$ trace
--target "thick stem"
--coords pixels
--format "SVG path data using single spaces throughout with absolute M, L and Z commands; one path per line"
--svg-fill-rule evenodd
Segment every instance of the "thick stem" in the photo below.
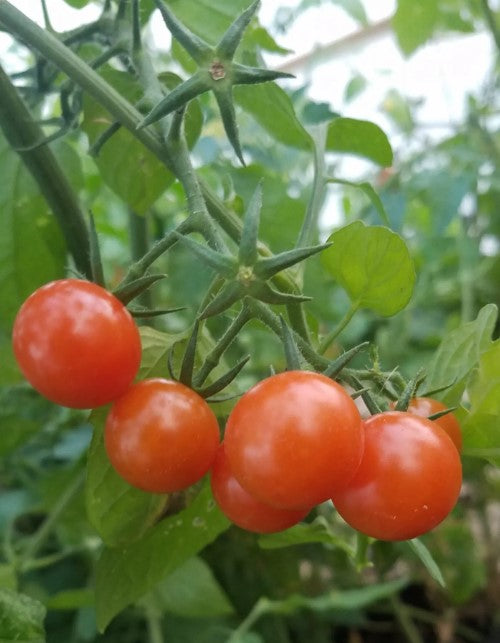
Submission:
M 85 217 L 80 207 L 77 196 L 53 153 L 48 145 L 36 145 L 46 137 L 43 131 L 34 119 L 5 72 L 0 65 L 0 126 L 7 140 L 18 153 L 29 171 L 37 182 L 42 193 L 53 212 L 64 236 L 68 250 L 74 261 L 77 270 L 91 280 L 92 277 L 89 236 Z
M 130 248 L 132 260 L 135 262 L 141 259 L 149 251 L 149 241 L 147 221 L 146 215 L 140 216 L 130 208 L 128 213 Z M 153 304 L 151 292 L 148 288 L 137 297 L 136 302 L 148 309 L 153 309 Z

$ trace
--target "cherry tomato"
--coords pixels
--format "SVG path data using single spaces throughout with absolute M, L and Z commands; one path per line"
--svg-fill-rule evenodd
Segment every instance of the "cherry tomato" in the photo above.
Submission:
M 223 513 L 236 525 L 246 530 L 259 533 L 269 533 L 281 531 L 294 525 L 307 515 L 308 510 L 295 510 L 279 509 L 265 504 L 256 499 L 243 489 L 232 473 L 225 452 L 223 443 L 219 448 L 212 468 L 211 479 L 212 492 L 217 503 Z
M 407 410 L 409 412 L 422 417 L 427 417 L 445 410 L 449 407 L 439 401 L 425 397 L 418 397 L 411 400 Z M 443 428 L 453 441 L 459 452 L 462 450 L 462 438 L 461 427 L 456 417 L 453 413 L 449 413 L 433 421 Z
M 383 540 L 400 540 L 411 539 L 429 531 L 441 522 L 453 508 L 459 496 L 462 477 L 460 457 L 452 440 L 441 427 L 429 420 L 410 413 L 396 412 L 387 412 L 375 415 L 365 421 L 365 447 L 361 463 L 354 477 L 347 487 L 333 494 L 332 500 L 339 513 L 349 525 L 369 536 Z
M 205 400 L 194 391 L 181 383 L 159 378 L 151 378 L 133 385 L 124 395 L 114 402 L 106 421 L 105 430 L 105 445 L 111 464 L 120 475 L 132 485 L 149 492 L 165 493 L 181 490 L 197 482 L 210 468 L 214 460 L 219 442 L 219 429 L 216 417 Z
M 360 415 L 352 399 L 340 385 L 320 374 L 302 371 L 291 371 L 269 377 L 252 388 L 237 402 L 227 422 L 225 437 L 225 447 L 230 466 L 236 478 L 247 492 L 265 504 L 285 509 L 307 509 L 331 497 L 334 492 L 349 482 L 358 467 L 363 451 L 363 430 Z
M 141 346 L 139 333 L 133 318 L 121 302 L 110 293 L 96 284 L 76 279 L 65 279 L 46 284 L 33 293 L 23 304 L 16 317 L 13 330 L 13 345 L 15 356 L 23 374 L 33 387 L 48 399 L 61 405 L 76 408 L 91 408 L 109 403 L 125 392 L 133 380 L 139 368 L 141 357 Z

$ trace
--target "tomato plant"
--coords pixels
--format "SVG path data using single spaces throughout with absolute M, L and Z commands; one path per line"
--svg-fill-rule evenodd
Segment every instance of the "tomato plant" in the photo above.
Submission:
M 263 502 L 280 508 L 293 509 L 309 508 L 329 498 L 338 489 L 346 485 L 353 476 L 360 462 L 363 450 L 363 433 L 360 415 L 353 401 L 343 387 L 321 374 L 303 371 L 289 371 L 262 380 L 244 395 L 236 404 L 228 419 L 225 434 L 225 448 L 232 471 L 244 489 Z
M 448 407 L 440 401 L 426 397 L 416 397 L 411 400 L 407 410 L 412 413 L 422 417 L 428 417 L 446 410 Z M 453 441 L 459 452 L 462 450 L 462 432 L 458 418 L 451 412 L 432 420 L 442 427 Z
M 296 510 L 280 509 L 265 504 L 256 499 L 243 489 L 232 473 L 228 462 L 223 443 L 218 450 L 211 472 L 211 486 L 214 497 L 222 512 L 236 525 L 246 530 L 261 533 L 270 533 L 280 531 L 288 528 L 300 521 L 307 514 L 308 510 Z
M 165 493 L 184 489 L 198 481 L 209 469 L 214 459 L 219 441 L 219 430 L 217 420 L 207 403 L 190 388 L 178 382 L 157 378 L 151 378 L 140 382 L 132 387 L 112 405 L 105 425 L 105 445 L 110 460 L 116 471 L 132 485 L 141 489 L 156 493 Z
M 33 293 L 23 304 L 16 317 L 13 329 L 13 346 L 15 355 L 22 372 L 35 389 L 50 400 L 64 406 L 76 408 L 92 408 L 111 402 L 128 388 L 137 373 L 141 357 L 141 344 L 138 330 L 132 317 L 123 304 L 110 293 L 96 284 L 76 279 L 63 279 L 46 284 Z
M 334 506 L 347 523 L 364 534 L 383 540 L 402 540 L 414 538 L 433 529 L 449 514 L 458 499 L 462 480 L 461 462 L 455 445 L 443 429 L 431 421 L 413 414 L 394 411 L 375 415 L 365 421 L 365 447 L 360 466 L 348 486 L 332 495 Z

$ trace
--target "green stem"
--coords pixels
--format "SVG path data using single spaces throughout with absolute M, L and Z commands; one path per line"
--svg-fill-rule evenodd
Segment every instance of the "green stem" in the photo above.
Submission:
M 251 319 L 252 315 L 248 307 L 244 305 L 240 312 L 227 329 L 214 348 L 208 354 L 194 379 L 195 385 L 199 388 L 204 382 L 213 369 L 217 366 L 223 354 L 234 340 L 245 324 Z
M 164 643 L 163 631 L 162 630 L 162 622 L 161 617 L 152 610 L 146 609 L 146 619 L 148 631 L 148 637 L 149 643 Z
M 348 324 L 356 313 L 360 306 L 359 302 L 353 302 L 347 312 L 336 327 L 329 333 L 324 337 L 319 346 L 318 351 L 320 354 L 324 354 L 331 344 L 340 334 Z
M 28 544 L 23 553 L 23 560 L 27 566 L 34 559 L 37 553 L 42 547 L 62 514 L 73 501 L 76 496 L 80 491 L 83 485 L 85 477 L 85 471 L 80 471 L 59 498 L 53 507 L 45 520 L 37 531 L 28 542 Z
M 494 40 L 498 53 L 500 53 L 500 31 L 496 23 L 495 16 L 489 5 L 488 0 L 481 0 L 481 6 L 485 20 Z
M 423 643 L 423 640 L 418 629 L 411 618 L 405 606 L 398 597 L 392 596 L 390 599 L 394 614 L 399 623 L 407 641 L 410 643 Z
M 146 215 L 140 216 L 130 208 L 128 214 L 130 246 L 132 260 L 135 262 L 148 253 L 149 245 L 148 228 Z M 140 294 L 136 299 L 136 303 L 148 309 L 153 309 L 152 292 L 148 289 Z
M 228 638 L 227 643 L 239 643 L 242 638 L 263 615 L 267 613 L 269 602 L 267 598 L 261 597 L 253 607 L 246 617 Z
M 27 168 L 34 178 L 56 218 L 66 242 L 67 248 L 73 259 L 77 270 L 90 279 L 92 278 L 89 235 L 85 217 L 80 207 L 77 196 L 52 151 L 47 145 L 35 146 L 46 137 L 43 131 L 34 119 L 5 72 L 0 65 L 0 127 L 11 146 L 17 151 Z
M 308 203 L 304 220 L 299 235 L 296 247 L 301 248 L 312 244 L 314 238 L 314 234 L 317 229 L 318 219 L 322 204 L 324 199 L 325 185 L 324 156 L 325 152 L 327 129 L 327 124 L 323 123 L 315 127 L 312 132 L 312 136 L 314 143 L 314 174 L 312 190 Z M 299 265 L 299 274 L 303 275 L 303 270 L 304 262 Z

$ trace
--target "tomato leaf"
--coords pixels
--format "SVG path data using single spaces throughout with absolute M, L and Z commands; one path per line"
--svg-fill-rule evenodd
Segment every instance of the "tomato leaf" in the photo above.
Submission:
M 446 584 L 441 571 L 430 552 L 420 539 L 416 538 L 408 541 L 407 542 L 409 546 L 421 561 L 424 565 L 434 580 L 439 583 L 444 588 Z
M 464 455 L 477 455 L 487 459 L 496 466 L 500 466 L 500 428 L 498 419 L 500 415 L 500 340 L 496 340 L 491 347 L 480 356 L 478 370 L 468 391 L 471 405 L 470 412 L 463 425 Z
M 145 597 L 143 602 L 151 609 L 152 607 L 162 613 L 166 611 L 181 616 L 194 618 L 223 616 L 233 613 L 234 609 L 225 593 L 215 578 L 209 566 L 200 558 L 195 556 L 189 559 L 170 574 L 149 594 Z
M 326 150 L 341 153 L 364 157 L 384 167 L 391 166 L 393 159 L 393 152 L 387 137 L 380 127 L 369 121 L 340 117 L 332 120 L 328 127 L 326 145 Z
M 467 382 L 468 376 L 477 365 L 482 353 L 490 347 L 491 336 L 496 322 L 498 311 L 494 304 L 488 304 L 479 311 L 477 319 L 467 323 L 451 331 L 442 339 L 441 343 L 427 367 L 427 376 L 424 387 L 428 390 L 435 390 L 452 382 L 456 382 L 452 387 L 438 397 L 449 406 L 457 405 L 460 401 Z
M 326 182 L 330 183 L 344 185 L 359 189 L 364 192 L 371 202 L 372 205 L 378 213 L 384 223 L 388 226 L 390 226 L 389 218 L 384 205 L 379 195 L 370 183 L 366 181 L 362 182 L 352 182 L 347 180 L 335 178 L 328 178 Z
M 86 489 L 86 505 L 89 520 L 106 544 L 113 545 L 128 543 L 141 537 L 154 522 L 166 504 L 167 496 L 147 493 L 131 486 L 116 473 L 109 462 L 104 445 L 104 425 L 108 408 L 100 409 L 92 413 L 90 420 L 94 427 L 94 433 L 88 455 Z
M 43 623 L 46 611 L 45 607 L 38 601 L 26 595 L 17 593 L 8 589 L 0 588 L 0 640 L 5 641 L 22 641 L 25 643 L 41 643 L 45 640 Z
M 380 226 L 367 226 L 359 220 L 334 232 L 328 240 L 334 244 L 322 253 L 321 260 L 325 268 L 347 292 L 354 305 L 372 310 L 384 316 L 394 315 L 406 306 L 412 294 L 415 280 L 415 269 L 408 249 L 403 239 L 387 228 Z
M 152 589 L 156 584 L 215 539 L 219 534 L 228 528 L 230 524 L 226 517 L 217 509 L 209 487 L 207 483 L 190 505 L 183 511 L 167 518 L 154 527 L 140 540 L 122 547 L 104 549 L 97 564 L 96 575 L 96 603 L 98 628 L 102 631 L 117 613 Z
M 235 86 L 234 91 L 235 101 L 247 112 L 252 115 L 259 124 L 276 140 L 286 145 L 302 149 L 312 150 L 312 140 L 310 136 L 301 124 L 296 115 L 291 101 L 287 94 L 275 83 L 264 83 L 257 85 L 251 85 Z
M 404 54 L 408 56 L 429 39 L 433 33 L 439 17 L 438 3 L 434 0 L 422 0 L 418 2 L 414 2 L 414 0 L 398 0 L 398 4 L 396 12 L 393 18 L 392 23 L 400 47 Z

